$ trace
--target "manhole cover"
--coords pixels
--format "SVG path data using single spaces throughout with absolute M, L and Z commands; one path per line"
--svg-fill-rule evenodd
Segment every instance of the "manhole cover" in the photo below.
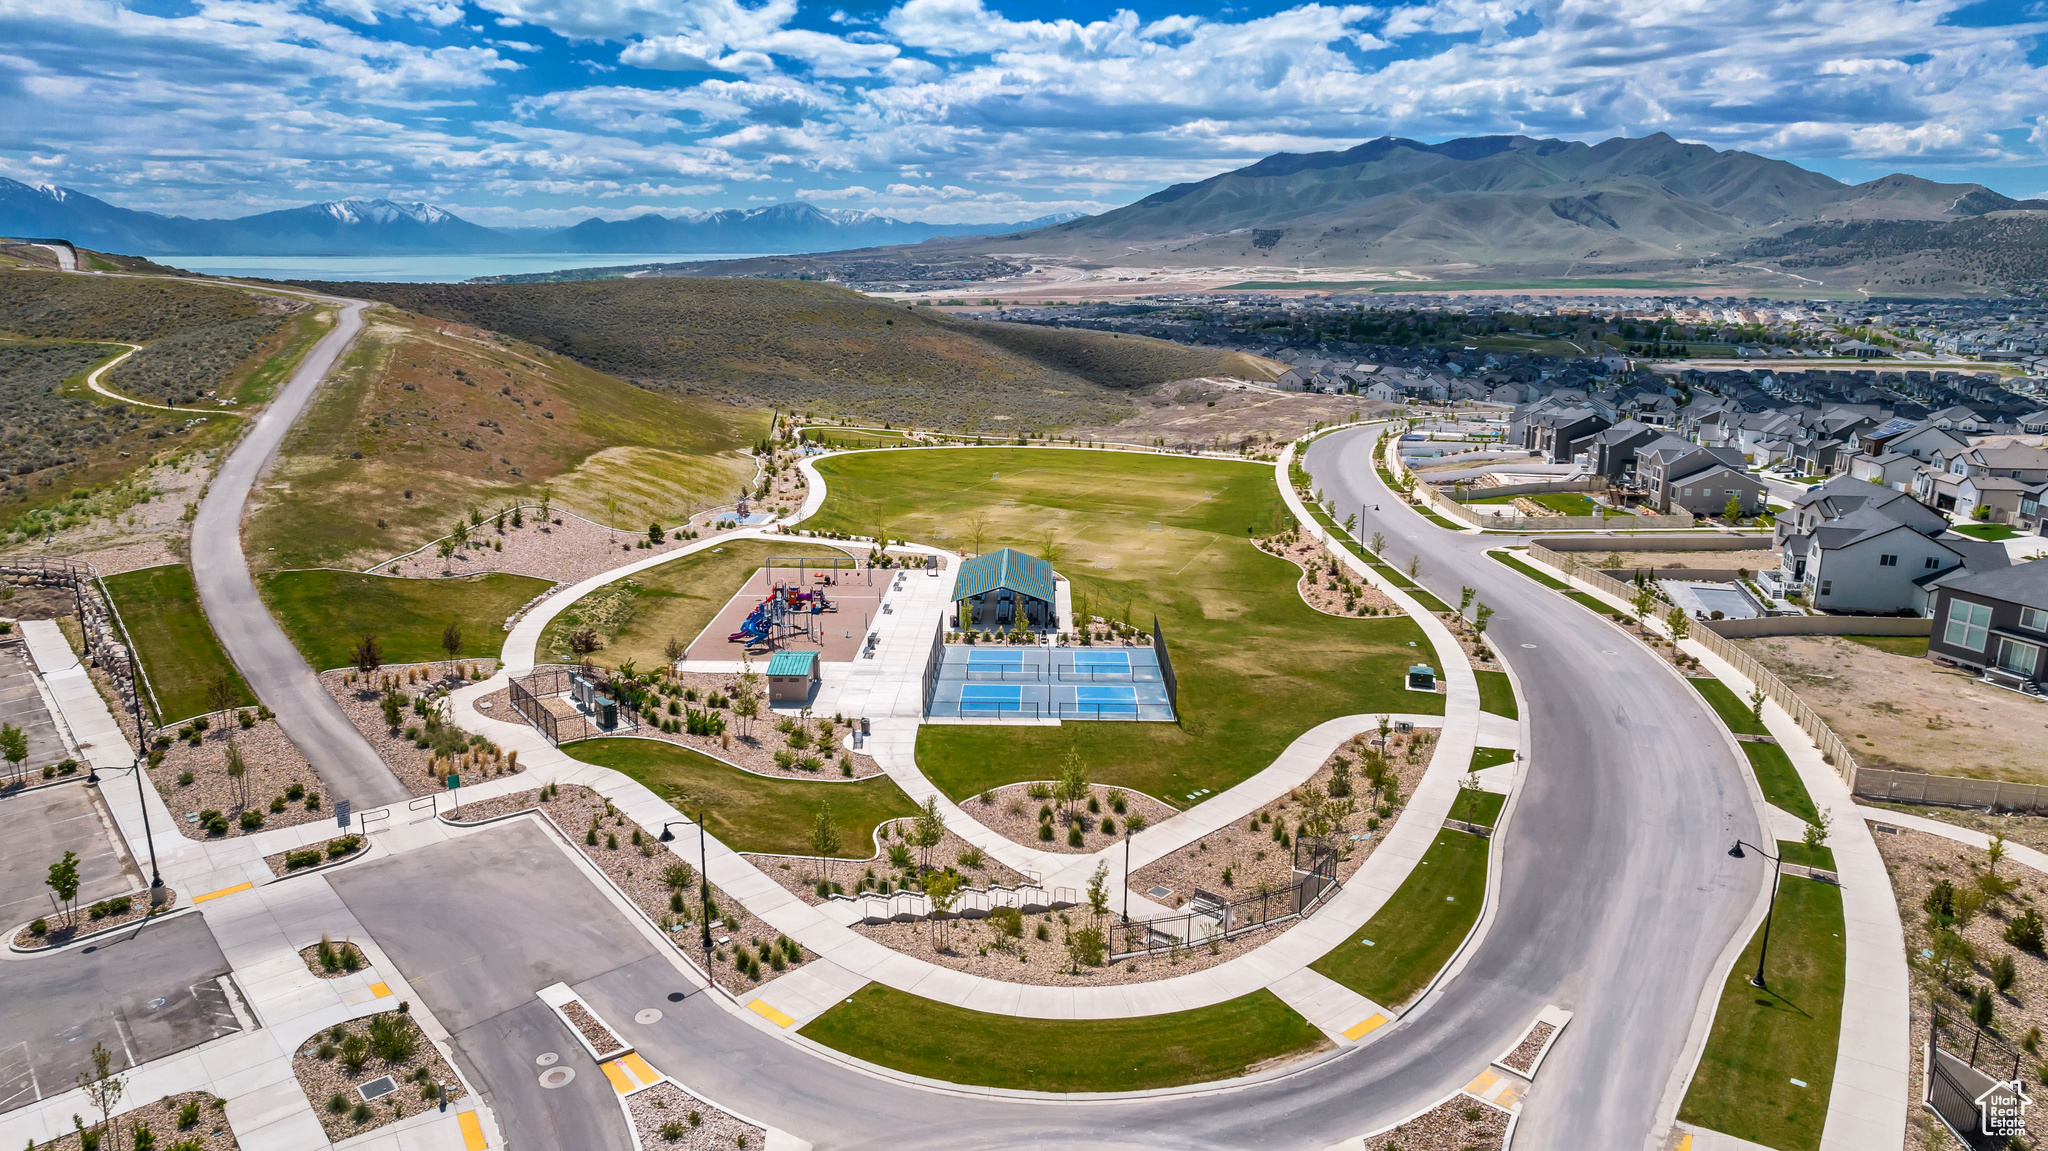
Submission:
M 372 1101 L 395 1092 L 398 1088 L 394 1078 L 387 1075 L 372 1080 L 360 1085 L 358 1091 L 364 1101 Z
M 1524 643 L 1519 646 L 1526 649 L 1535 649 L 1537 645 L 1530 643 Z
M 661 1010 L 653 1008 L 648 1008 L 640 1011 L 634 1016 L 635 1022 L 642 1025 L 650 1025 L 659 1021 L 664 1016 Z
M 558 1089 L 572 1082 L 575 1077 L 575 1069 L 564 1067 L 554 1067 L 542 1073 L 539 1077 L 539 1085 L 545 1089 Z
M 554 1052 L 550 1051 L 543 1053 L 536 1057 L 535 1062 L 538 1066 L 545 1067 L 554 1066 L 559 1060 L 559 1055 Z

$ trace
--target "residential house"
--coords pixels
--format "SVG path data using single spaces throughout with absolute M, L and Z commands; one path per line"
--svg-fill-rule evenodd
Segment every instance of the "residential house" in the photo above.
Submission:
M 1858 454 L 1850 458 L 1847 474 L 1853 478 L 1902 492 L 1909 492 L 1922 462 L 1904 453 L 1887 452 L 1879 455 Z
M 1777 578 L 1789 592 L 1804 593 L 1813 605 L 1824 610 L 1860 613 L 1897 613 L 1924 609 L 1928 598 L 1923 583 L 1958 569 L 1977 570 L 2005 564 L 2004 548 L 1947 534 L 1948 518 L 1899 491 L 1845 476 L 1812 487 L 1778 518 L 1774 535 L 1783 555 Z
M 1967 574 L 1943 581 L 1934 596 L 1932 610 L 1933 628 L 1928 651 L 1930 658 L 1980 671 L 1989 681 L 2038 693 L 2044 680 L 2048 680 L 2048 659 L 2043 659 L 2043 649 L 2048 647 L 2048 562 L 2032 562 Z
M 1766 491 L 1761 483 L 1747 472 L 1742 454 L 1734 448 L 1706 448 L 1667 434 L 1637 448 L 1634 483 L 1660 513 L 1669 514 L 1675 506 L 1698 515 L 1721 513 L 1732 494 L 1745 514 L 1763 509 Z
M 1557 397 L 1553 395 L 1532 405 L 1519 420 L 1522 432 L 1521 443 L 1524 448 L 1537 452 L 1549 463 L 1569 463 L 1590 437 L 1610 426 L 1610 422 L 1600 417 L 1588 406 L 1556 403 Z
M 1998 446 L 1987 444 L 1968 446 L 1936 454 L 1914 476 L 1913 491 L 1916 498 L 1940 510 L 2001 523 L 2017 522 L 2019 494 L 2048 482 L 2048 449 L 2008 442 Z
M 1617 484 L 1628 485 L 1634 482 L 1637 449 L 1669 434 L 1664 429 L 1628 418 L 1594 435 L 1588 443 L 1589 463 L 1594 472 Z

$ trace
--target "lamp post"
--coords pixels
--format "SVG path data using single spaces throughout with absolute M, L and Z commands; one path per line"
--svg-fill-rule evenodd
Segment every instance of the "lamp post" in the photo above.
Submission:
M 1772 861 L 1774 865 L 1774 876 L 1760 950 L 1757 970 L 1750 980 L 1751 985 L 1760 989 L 1765 989 L 1764 967 L 1767 951 L 1772 917 L 1774 913 L 1775 896 L 1781 875 L 1782 856 L 1774 856 L 1753 844 L 1746 845 Z M 1738 839 L 1727 854 L 1736 859 L 1746 858 L 1743 849 L 1746 841 Z
M 1122 922 L 1129 924 L 1128 908 L 1130 889 L 1130 850 L 1131 836 L 1145 829 L 1147 822 L 1142 814 L 1132 814 L 1126 818 L 1123 828 L 1125 849 Z
M 706 866 L 708 855 L 704 825 L 704 812 L 700 811 L 695 823 L 699 832 L 700 844 L 700 868 L 699 877 L 700 895 L 701 943 L 704 959 L 704 969 L 707 980 L 712 979 L 711 968 L 711 941 L 709 909 L 709 884 Z M 658 838 L 661 843 L 674 842 L 672 829 L 676 822 L 666 822 Z

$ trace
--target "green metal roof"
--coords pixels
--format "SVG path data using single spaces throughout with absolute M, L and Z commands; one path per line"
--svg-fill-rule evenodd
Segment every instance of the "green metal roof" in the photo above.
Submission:
M 766 674 L 770 676 L 806 676 L 811 674 L 819 653 L 815 651 L 792 651 L 786 650 L 775 652 L 769 663 Z
M 1055 601 L 1053 572 L 1049 564 L 1039 558 L 1007 548 L 969 559 L 960 564 L 951 598 L 954 603 L 978 596 L 999 588 L 1006 588 L 1018 594 L 1050 603 Z

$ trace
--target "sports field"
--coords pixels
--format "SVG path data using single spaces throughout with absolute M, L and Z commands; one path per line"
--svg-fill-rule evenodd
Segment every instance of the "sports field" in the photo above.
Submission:
M 970 550 L 978 527 L 982 551 L 1008 546 L 1047 557 L 1074 585 L 1076 610 L 1149 629 L 1157 613 L 1179 681 L 1179 723 L 1087 723 L 1053 727 L 929 725 L 920 730 L 917 760 L 928 777 L 957 800 L 1005 783 L 1046 778 L 1071 745 L 1094 781 L 1129 786 L 1182 806 L 1199 790 L 1221 791 L 1262 769 L 1299 734 L 1337 715 L 1441 709 L 1443 697 L 1406 692 L 1402 678 L 1409 663 L 1437 661 L 1419 627 L 1405 618 L 1349 619 L 1326 616 L 1304 605 L 1295 587 L 1300 569 L 1257 550 L 1249 540 L 1287 522 L 1270 465 L 1124 452 L 980 448 L 855 454 L 820 461 L 829 499 L 805 528 L 925 540 Z

